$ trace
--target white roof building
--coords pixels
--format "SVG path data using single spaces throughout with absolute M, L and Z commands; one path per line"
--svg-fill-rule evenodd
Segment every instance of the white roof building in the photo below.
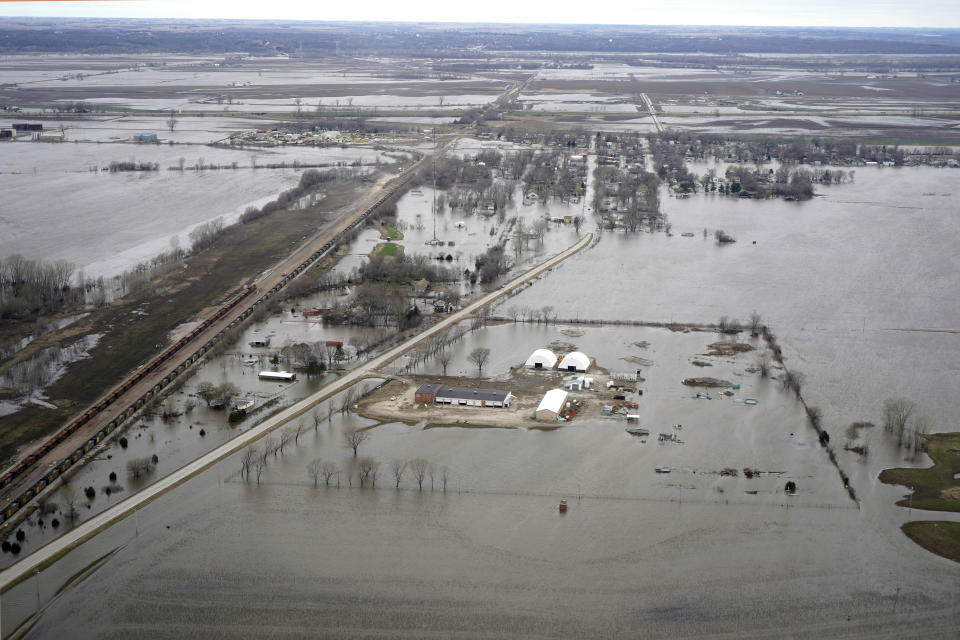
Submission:
M 556 420 L 563 408 L 568 395 L 567 392 L 561 389 L 552 389 L 546 393 L 537 408 L 535 414 L 536 420 Z
M 560 370 L 575 371 L 588 371 L 590 364 L 590 358 L 582 352 L 576 351 L 566 354 L 563 358 L 559 366 Z
M 549 349 L 542 348 L 534 351 L 525 363 L 525 367 L 536 369 L 551 369 L 555 367 L 557 362 L 557 356 Z
M 274 372 L 272 371 L 262 371 L 258 373 L 259 379 L 283 381 L 292 381 L 296 380 L 296 373 L 283 371 Z

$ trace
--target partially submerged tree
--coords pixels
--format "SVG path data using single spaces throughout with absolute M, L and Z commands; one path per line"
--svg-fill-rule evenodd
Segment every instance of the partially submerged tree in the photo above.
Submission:
M 884 419 L 883 423 L 885 431 L 895 433 L 898 440 L 898 446 L 903 446 L 905 435 L 910 419 L 916 409 L 916 405 L 912 400 L 902 398 L 889 398 L 885 400 L 883 405 Z
M 471 351 L 467 359 L 478 368 L 478 377 L 482 377 L 482 371 L 484 366 L 489 358 L 491 351 L 489 348 L 477 347 Z
M 446 376 L 449 364 L 452 360 L 452 354 L 449 350 L 446 349 L 439 351 L 435 357 L 437 361 L 441 366 L 443 371 L 443 375 Z
M 805 380 L 805 376 L 802 372 L 786 370 L 782 379 L 781 380 L 781 385 L 784 390 L 790 390 L 794 392 L 798 398 L 800 397 L 803 384 Z
M 365 431 L 352 426 L 345 428 L 344 433 L 345 447 L 353 450 L 354 457 L 356 457 L 358 448 L 366 441 L 369 439 L 369 434 Z
M 258 455 L 257 451 L 251 446 L 246 449 L 241 459 L 242 470 L 241 471 L 241 475 L 247 480 L 249 479 L 249 475 L 251 470 L 254 466 L 255 461 Z
M 336 463 L 332 462 L 323 462 L 321 465 L 321 474 L 323 477 L 327 486 L 329 487 L 330 481 L 333 477 L 339 473 Z
M 313 478 L 314 486 L 318 486 L 319 479 L 323 473 L 323 463 L 320 459 L 316 459 L 307 464 L 307 471 L 309 475 Z
M 397 459 L 396 459 L 391 462 L 391 472 L 395 480 L 395 487 L 399 488 L 403 475 L 407 467 L 407 462 Z
M 367 480 L 371 479 L 375 487 L 375 471 L 377 467 L 377 463 L 370 457 L 366 457 L 358 460 L 358 473 L 359 475 L 361 488 L 363 488 Z
M 429 464 L 427 460 L 419 458 L 412 461 L 410 464 L 411 469 L 418 484 L 418 488 L 422 491 L 423 482 L 427 474 L 429 468 Z

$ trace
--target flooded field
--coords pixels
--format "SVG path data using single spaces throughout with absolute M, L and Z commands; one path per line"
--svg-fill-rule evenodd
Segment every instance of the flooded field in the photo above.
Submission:
M 865 460 L 838 447 L 838 459 L 862 502 L 852 502 L 794 399 L 745 370 L 750 357 L 718 358 L 705 370 L 690 364 L 715 336 L 637 327 L 507 324 L 476 331 L 457 344 L 451 370 L 471 376 L 466 354 L 476 345 L 492 348 L 489 375 L 500 381 L 534 349 L 561 339 L 587 352 L 606 370 L 641 368 L 647 381 L 639 413 L 654 427 L 682 422 L 684 444 L 640 442 L 615 418 L 571 424 L 554 431 L 376 426 L 359 452 L 380 462 L 375 488 L 360 488 L 352 454 L 342 446 L 344 425 L 374 426 L 362 417 L 337 414 L 268 464 L 259 484 L 241 479 L 238 458 L 217 466 L 84 545 L 3 597 L 4 621 L 21 619 L 50 597 L 68 576 L 115 549 L 106 566 L 54 600 L 29 638 L 76 630 L 77 637 L 118 637 L 134 630 L 156 637 L 226 637 L 238 619 L 270 637 L 284 637 L 288 616 L 307 616 L 332 635 L 355 635 L 386 627 L 419 634 L 431 628 L 448 637 L 467 637 L 484 627 L 499 636 L 582 635 L 602 627 L 608 637 L 635 637 L 641 619 L 650 638 L 723 631 L 772 637 L 787 624 L 796 637 L 820 637 L 826 627 L 857 637 L 903 637 L 921 623 L 934 637 L 948 637 L 956 615 L 956 566 L 913 545 L 897 527 L 912 516 L 892 504 L 904 489 L 878 484 L 879 469 L 909 462 L 877 430 L 867 436 L 872 453 Z M 561 318 L 709 322 L 760 312 L 784 348 L 788 366 L 808 375 L 803 397 L 824 410 L 824 426 L 839 442 L 849 421 L 878 418 L 883 397 L 910 396 L 946 431 L 959 411 L 948 373 L 955 370 L 957 302 L 949 294 L 957 219 L 949 200 L 957 185 L 949 170 L 860 168 L 853 184 L 816 188 L 824 196 L 805 203 L 703 196 L 663 200 L 674 235 L 605 233 L 599 243 L 499 306 L 555 307 Z M 756 407 L 729 400 L 697 400 L 679 379 L 698 374 L 728 376 L 759 401 Z M 245 335 L 326 338 L 332 333 L 286 314 Z M 395 490 L 389 460 L 426 458 L 434 470 L 421 493 L 409 470 Z M 314 486 L 305 466 L 317 457 L 338 463 L 340 487 Z M 751 480 L 718 476 L 719 467 L 761 466 L 783 473 Z M 429 203 L 409 195 L 399 202 L 399 219 L 412 224 Z M 239 358 L 207 368 L 246 383 Z M 711 231 L 721 227 L 738 239 L 733 246 L 715 246 Z M 416 252 L 427 230 L 407 230 L 403 244 Z M 790 499 L 781 490 L 788 476 L 802 489 Z M 185 606 L 192 609 L 189 625 L 174 621 Z M 466 231 L 458 240 L 468 256 L 474 251 Z M 562 496 L 572 504 L 562 517 L 555 508 Z M 421 372 L 437 374 L 437 365 L 428 361 Z M 667 475 L 654 472 L 658 464 L 676 469 Z M 89 594 L 108 594 L 98 604 Z
M 774 637 L 943 638 L 955 636 L 960 582 L 956 564 L 921 549 L 898 529 L 903 522 L 931 517 L 893 505 L 907 490 L 877 481 L 881 469 L 929 463 L 898 449 L 880 426 L 847 435 L 852 421 L 880 422 L 884 398 L 907 396 L 939 431 L 956 431 L 960 304 L 957 295 L 960 170 L 857 167 L 853 183 L 814 187 L 818 195 L 806 202 L 660 193 L 668 229 L 634 234 L 601 230 L 592 211 L 594 156 L 588 157 L 586 192 L 568 202 L 527 199 L 518 182 L 506 207 L 450 208 L 453 192 L 413 183 L 396 204 L 395 229 L 364 228 L 345 250 L 333 273 L 351 275 L 389 235 L 400 252 L 464 273 L 493 245 L 505 241 L 513 276 L 594 232 L 597 242 L 491 308 L 496 319 L 451 343 L 449 363 L 403 356 L 373 375 L 398 377 L 367 403 L 340 393 L 303 417 L 303 431 L 246 476 L 238 453 L 140 509 L 2 595 L 2 634 L 43 610 L 27 638 L 158 638 L 297 637 L 307 625 L 315 637 Z M 20 121 L 35 115 L 66 135 L 67 144 L 15 142 L 0 145 L 0 254 L 72 261 L 89 276 L 110 275 L 186 239 L 193 225 L 268 201 L 300 180 L 299 164 L 389 164 L 397 157 L 371 147 L 220 148 L 206 145 L 296 116 L 344 120 L 344 132 L 368 122 L 407 124 L 430 153 L 429 130 L 490 110 L 450 151 L 462 157 L 497 148 L 506 153 L 533 147 L 466 136 L 519 126 L 506 140 L 524 138 L 523 120 L 574 128 L 656 132 L 641 94 L 648 94 L 666 127 L 714 133 L 829 135 L 934 143 L 955 140 L 960 122 L 951 74 L 837 72 L 789 65 L 685 64 L 643 55 L 550 59 L 539 52 L 477 52 L 477 58 L 341 56 L 334 57 L 110 56 L 9 56 L 0 58 L 0 102 L 28 105 Z M 340 341 L 347 358 L 326 363 L 351 369 L 357 347 L 377 348 L 395 329 L 328 325 L 302 311 L 337 306 L 351 291 L 346 287 L 287 301 L 280 311 L 247 326 L 225 354 L 212 357 L 153 413 L 141 418 L 50 498 L 61 510 L 28 518 L 20 555 L 0 554 L 4 567 L 337 378 L 330 372 L 284 384 L 259 379 L 262 370 L 293 369 L 284 347 Z M 587 406 L 571 421 L 536 422 L 528 408 L 543 392 L 520 367 L 535 348 L 587 352 L 597 375 L 637 373 L 637 423 L 649 436 L 627 434 L 626 410 L 605 414 L 606 390 L 577 393 Z M 738 355 L 708 354 L 719 333 L 690 327 L 746 318 L 755 311 L 770 325 L 790 370 L 806 374 L 802 399 L 821 410 L 837 463 L 832 462 L 796 397 L 755 369 L 767 344 L 745 332 L 722 337 L 751 347 Z M 528 404 L 502 420 L 443 419 L 442 409 L 416 408 L 408 397 L 420 382 L 444 375 L 469 385 L 509 387 Z M 198 397 L 201 383 L 232 384 L 250 416 L 236 424 Z M 117 174 L 98 170 L 115 160 L 157 163 L 159 171 Z M 461 280 L 447 285 L 469 298 L 497 286 Z M 87 101 L 98 113 L 79 116 L 55 113 L 61 104 Z M 707 390 L 681 382 L 691 376 L 715 376 L 730 383 Z M 343 441 L 348 427 L 369 435 L 356 454 Z M 480 381 L 469 353 L 476 348 L 491 349 Z M 727 162 L 691 163 L 691 172 L 725 172 Z M 308 471 L 316 460 L 336 465 L 328 481 Z M 159 146 L 128 143 L 142 132 L 157 132 Z M 435 298 L 419 294 L 413 303 L 428 316 Z M 538 313 L 554 317 L 551 323 L 510 321 Z M 189 170 L 203 163 L 238 167 L 215 171 Z M 369 410 L 373 401 L 394 406 L 392 415 Z M 718 229 L 737 239 L 724 246 L 713 241 Z M 868 444 L 867 457 L 843 448 Z M 583 215 L 583 229 L 562 220 Z M 549 219 L 540 238 L 530 230 Z M 133 473 L 147 459 L 150 472 Z
M 190 146 L 144 145 L 40 144 L 16 142 L 0 145 L 0 189 L 4 190 L 6 206 L 0 217 L 0 256 L 19 252 L 29 258 L 65 259 L 85 269 L 87 276 L 112 275 L 170 248 L 171 237 L 177 236 L 181 247 L 189 245 L 189 231 L 197 224 L 222 216 L 228 224 L 249 206 L 260 206 L 299 182 L 302 169 L 293 168 L 294 163 L 308 164 L 393 163 L 394 159 L 375 149 L 365 147 L 230 149 Z M 113 160 L 157 163 L 158 171 L 112 173 L 99 171 Z M 213 171 L 188 170 L 200 163 L 229 166 L 236 162 L 239 168 Z M 287 169 L 254 169 L 253 166 L 287 163 Z M 178 167 L 182 158 L 187 171 L 169 170 Z M 48 196 L 37 198 L 38 190 L 43 190 Z M 171 202 L 170 193 L 177 193 L 176 202 Z

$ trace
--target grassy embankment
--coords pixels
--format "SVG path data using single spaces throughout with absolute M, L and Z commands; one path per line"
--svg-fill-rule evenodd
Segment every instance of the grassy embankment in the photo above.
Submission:
M 301 242 L 303 236 L 312 234 L 329 217 L 329 213 L 355 200 L 363 189 L 359 183 L 341 183 L 326 186 L 327 196 L 312 208 L 296 211 L 280 211 L 246 224 L 229 227 L 211 248 L 187 260 L 187 268 L 165 275 L 143 290 L 127 296 L 79 321 L 62 332 L 55 332 L 38 339 L 33 349 L 59 344 L 69 344 L 82 334 L 105 333 L 89 358 L 73 363 L 59 380 L 46 389 L 45 395 L 58 409 L 29 406 L 14 414 L 0 417 L 0 460 L 6 460 L 23 444 L 51 433 L 121 380 L 126 375 L 158 352 L 154 345 L 166 344 L 168 334 L 179 325 L 196 317 L 204 310 L 223 302 L 246 282 L 284 257 Z M 152 292 L 171 287 L 158 296 Z
M 960 523 L 941 521 L 913 521 L 903 525 L 902 529 L 909 538 L 925 549 L 960 564 Z
M 381 255 L 389 257 L 393 257 L 403 253 L 403 249 L 402 245 L 398 245 L 393 241 L 398 241 L 403 239 L 403 234 L 395 228 L 387 225 L 380 225 L 380 237 L 387 242 L 378 243 L 374 248 L 370 255 Z
M 880 480 L 885 483 L 908 486 L 914 493 L 896 503 L 900 506 L 937 511 L 960 512 L 960 483 L 953 478 L 960 470 L 960 433 L 942 433 L 927 436 L 927 450 L 934 463 L 931 467 L 924 469 L 908 469 L 904 468 L 886 469 L 880 475 Z M 905 524 L 902 528 L 905 534 L 927 550 L 960 563 L 960 523 L 937 521 L 915 521 Z

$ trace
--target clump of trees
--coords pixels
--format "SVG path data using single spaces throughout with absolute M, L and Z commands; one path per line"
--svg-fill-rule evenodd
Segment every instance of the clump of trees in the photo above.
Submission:
M 347 303 L 338 305 L 325 315 L 325 321 L 338 324 L 353 324 L 365 326 L 394 326 L 402 330 L 418 325 L 421 320 L 419 308 L 411 304 L 405 295 L 397 290 L 378 283 L 366 282 L 356 287 L 351 300 Z
M 378 254 L 372 256 L 358 268 L 355 276 L 350 279 L 357 282 L 405 283 L 423 279 L 433 282 L 456 282 L 459 278 L 457 269 L 433 264 L 426 255 L 419 255 L 409 256 L 401 253 L 395 256 L 388 257 Z
M 132 459 L 127 462 L 126 467 L 129 478 L 134 479 L 138 479 L 150 474 L 154 467 L 154 462 L 150 456 Z
M 197 225 L 189 234 L 192 250 L 196 252 L 202 251 L 212 246 L 218 237 L 223 233 L 224 227 L 223 217 L 217 217 L 216 219 Z
M 111 161 L 108 166 L 109 172 L 113 173 L 120 172 L 150 172 L 159 170 L 159 163 L 155 162 L 117 161 Z
M 239 218 L 240 224 L 247 224 L 274 212 L 287 209 L 318 186 L 338 180 L 355 179 L 360 175 L 355 169 L 345 168 L 333 168 L 324 170 L 311 169 L 303 172 L 297 186 L 283 192 L 274 200 L 264 205 L 260 208 L 249 206 Z
M 64 260 L 49 262 L 41 260 L 30 260 L 19 254 L 13 254 L 0 261 L 0 319 L 25 319 L 39 315 L 59 312 L 81 307 L 85 301 L 83 289 L 72 287 L 74 264 Z
M 926 415 L 918 413 L 918 407 L 914 401 L 902 397 L 900 398 L 889 398 L 885 400 L 882 407 L 883 417 L 882 424 L 885 431 L 895 437 L 898 448 L 912 451 L 915 455 L 923 451 L 925 447 L 925 436 L 930 433 L 934 425 L 933 419 Z
M 207 381 L 202 381 L 196 386 L 195 394 L 206 402 L 208 408 L 223 408 L 229 405 L 232 400 L 240 393 L 240 389 L 234 384 L 230 382 L 225 382 L 219 385 L 215 385 L 211 382 Z

